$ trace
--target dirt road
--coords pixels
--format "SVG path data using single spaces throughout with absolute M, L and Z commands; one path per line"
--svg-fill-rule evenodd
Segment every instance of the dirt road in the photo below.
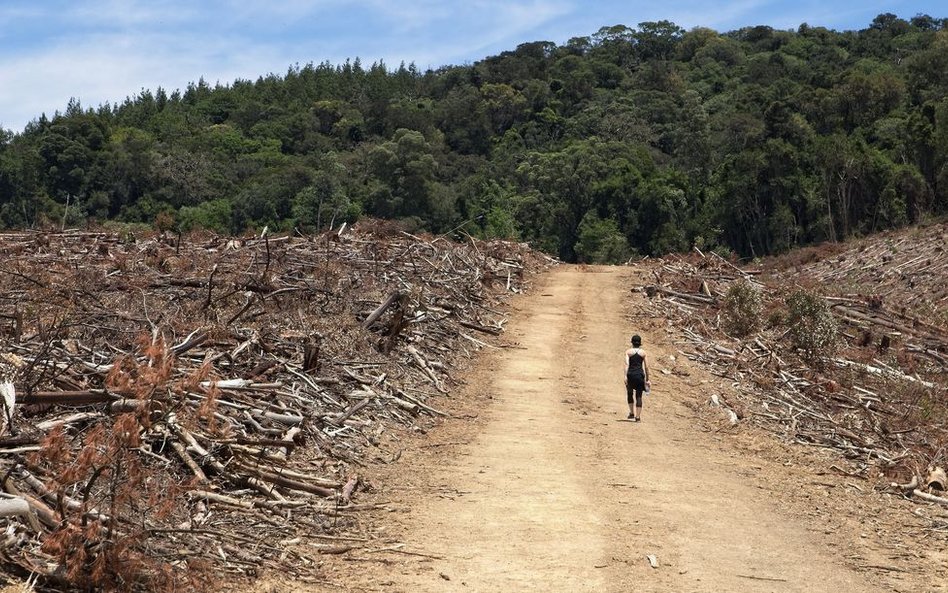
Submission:
M 755 465 L 725 449 L 713 435 L 696 429 L 693 414 L 682 403 L 700 396 L 697 378 L 658 373 L 676 352 L 662 332 L 641 331 L 653 368 L 653 393 L 646 401 L 642 423 L 626 422 L 621 356 L 634 329 L 624 315 L 636 271 L 622 268 L 584 268 L 563 266 L 544 277 L 535 293 L 519 300 L 507 335 L 519 345 L 495 352 L 471 382 L 493 397 L 481 411 L 480 428 L 461 444 L 450 444 L 406 462 L 405 470 L 423 468 L 420 475 L 406 479 L 403 491 L 412 505 L 397 536 L 409 551 L 431 557 L 406 555 L 374 574 L 367 589 L 414 592 L 629 592 L 881 592 L 869 574 L 851 569 L 820 534 L 800 523 L 754 479 Z M 650 567 L 646 555 L 655 556 L 659 568 Z

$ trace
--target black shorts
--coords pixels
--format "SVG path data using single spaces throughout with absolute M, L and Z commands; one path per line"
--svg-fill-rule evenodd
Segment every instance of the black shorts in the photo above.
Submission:
M 627 377 L 627 402 L 631 404 L 634 401 L 637 407 L 642 407 L 642 396 L 645 389 L 645 379 L 643 375 L 635 374 L 629 374 Z

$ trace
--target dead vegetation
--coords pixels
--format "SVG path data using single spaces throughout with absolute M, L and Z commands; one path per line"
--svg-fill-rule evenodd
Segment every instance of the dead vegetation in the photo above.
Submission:
M 520 244 L 423 238 L 379 226 L 371 234 L 361 228 L 312 237 L 260 237 L 233 239 L 211 236 L 135 238 L 88 232 L 6 234 L 0 237 L 0 319 L 3 415 L 0 425 L 2 560 L 5 572 L 34 577 L 42 587 L 114 590 L 206 590 L 226 580 L 272 569 L 299 580 L 319 579 L 317 554 L 359 545 L 359 511 L 372 507 L 359 502 L 359 492 L 372 487 L 360 475 L 360 466 L 386 455 L 379 446 L 402 430 L 420 429 L 426 417 L 443 415 L 437 400 L 450 389 L 454 365 L 503 330 L 504 315 L 499 306 L 505 295 L 522 290 L 531 273 L 551 263 Z
M 668 317 L 684 337 L 679 346 L 682 355 L 702 363 L 731 384 L 732 391 L 712 393 L 709 404 L 722 407 L 730 423 L 750 422 L 776 432 L 787 440 L 803 445 L 834 450 L 850 461 L 834 467 L 845 475 L 865 479 L 875 487 L 940 505 L 948 505 L 941 472 L 948 462 L 948 259 L 945 249 L 948 226 L 941 225 L 832 248 L 828 259 L 799 262 L 800 253 L 753 268 L 742 268 L 713 254 L 699 252 L 642 263 L 651 274 L 647 306 L 652 317 Z M 945 529 L 944 519 L 937 519 L 937 529 Z

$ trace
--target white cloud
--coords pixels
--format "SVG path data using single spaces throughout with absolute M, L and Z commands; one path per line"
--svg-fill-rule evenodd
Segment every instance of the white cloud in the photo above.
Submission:
M 78 97 L 85 106 L 119 101 L 146 88 L 181 88 L 203 76 L 207 81 L 228 83 L 237 78 L 253 79 L 271 72 L 282 73 L 291 65 L 359 57 L 367 64 L 381 59 L 390 65 L 412 61 L 422 68 L 469 62 L 528 41 L 544 40 L 564 42 L 571 37 L 591 34 L 601 26 L 621 23 L 631 26 L 643 21 L 667 19 L 687 28 L 702 25 L 724 30 L 752 24 L 793 27 L 803 22 L 833 26 L 857 10 L 882 12 L 883 0 L 859 4 L 851 0 L 830 5 L 824 0 L 738 0 L 721 3 L 673 0 L 660 3 L 631 0 L 582 3 L 578 0 L 417 0 L 406 2 L 387 0 L 143 0 L 3 0 L 0 11 L 0 125 L 17 130 L 41 113 L 64 109 L 70 97 Z
M 94 0 L 96 1 L 78 2 L 72 4 L 61 16 L 69 22 L 83 27 L 106 26 L 113 28 L 124 28 L 166 26 L 191 21 L 200 14 L 195 4 L 171 0 L 146 2 L 141 0 Z
M 105 102 L 120 102 L 144 88 L 181 88 L 203 76 L 209 82 L 231 83 L 235 78 L 253 79 L 271 72 L 283 73 L 290 64 L 329 61 L 336 63 L 359 56 L 367 63 L 382 60 L 393 66 L 403 61 L 416 63 L 423 68 L 476 59 L 489 48 L 512 48 L 543 26 L 576 9 L 566 0 L 473 0 L 469 2 L 445 2 L 434 0 L 397 4 L 383 0 L 293 0 L 285 2 L 221 0 L 210 2 L 96 0 L 71 4 L 55 18 L 65 23 L 55 43 L 9 51 L 0 66 L 0 88 L 8 90 L 0 95 L 0 125 L 20 131 L 30 119 L 64 109 L 71 96 L 79 99 L 84 107 L 94 107 Z M 324 25 L 331 18 L 352 20 L 373 28 L 330 37 L 315 35 L 304 39 L 258 38 L 260 28 L 307 21 Z M 42 12 L 9 9 L 0 11 L 0 20 L 44 19 Z
M 559 0 L 530 0 L 515 2 L 507 2 L 500 0 L 473 0 L 463 3 L 448 3 L 431 0 L 415 4 L 409 12 L 393 7 L 382 0 L 374 0 L 384 18 L 399 35 L 384 40 L 389 50 L 383 53 L 387 59 L 397 55 L 400 60 L 413 61 L 421 67 L 433 67 L 485 57 L 487 50 L 510 49 L 523 42 L 545 37 L 542 30 L 556 20 L 582 9 L 570 2 Z
M 89 37 L 82 45 L 66 44 L 4 61 L 0 66 L 0 86 L 8 91 L 0 94 L 0 125 L 19 131 L 31 120 L 43 113 L 50 115 L 57 110 L 62 111 L 71 97 L 78 98 L 84 107 L 95 107 L 105 102 L 120 103 L 128 96 L 137 95 L 143 88 L 154 89 L 161 86 L 169 90 L 181 88 L 203 76 L 211 84 L 219 81 L 226 84 L 237 78 L 252 78 L 286 66 L 284 57 L 264 48 L 244 46 L 215 39 L 197 46 L 187 40 L 163 35 L 120 35 Z
M 21 5 L 15 3 L 11 5 L 0 5 L 0 24 L 4 29 L 8 26 L 12 26 L 14 22 L 19 22 L 24 19 L 35 18 L 41 18 L 44 14 L 44 9 L 40 6 L 34 5 Z

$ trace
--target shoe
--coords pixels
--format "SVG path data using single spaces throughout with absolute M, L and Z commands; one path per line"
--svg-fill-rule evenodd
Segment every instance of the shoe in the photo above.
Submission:
M 642 420 L 638 417 L 635 417 L 633 421 L 635 422 L 639 422 Z
M 634 415 L 630 413 L 627 418 L 627 419 L 635 421 L 635 419 Z

